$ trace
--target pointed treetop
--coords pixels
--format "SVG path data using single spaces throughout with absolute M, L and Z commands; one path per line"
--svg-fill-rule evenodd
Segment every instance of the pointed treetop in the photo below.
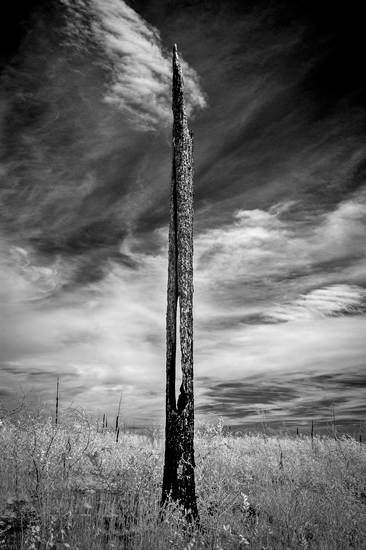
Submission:
M 182 70 L 179 62 L 177 46 L 178 45 L 174 44 L 173 49 L 173 91 L 172 98 L 173 96 L 172 106 L 174 115 L 181 119 L 186 119 L 186 113 L 185 109 L 183 92 L 184 88 L 184 82 L 182 74 Z

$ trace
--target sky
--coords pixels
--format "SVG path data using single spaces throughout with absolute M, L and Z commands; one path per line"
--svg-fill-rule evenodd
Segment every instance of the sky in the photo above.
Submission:
M 0 401 L 8 404 L 30 391 L 38 400 L 54 402 L 58 375 L 61 406 L 78 405 L 88 411 L 115 416 L 122 395 L 122 416 L 127 425 L 137 428 L 165 422 L 165 332 L 172 117 L 171 105 L 172 49 L 176 43 L 184 77 L 188 122 L 195 141 L 194 258 L 194 360 L 196 420 L 216 420 L 220 417 L 234 429 L 254 429 L 264 420 L 274 429 L 309 431 L 312 419 L 316 430 L 325 430 L 335 415 L 340 430 L 357 433 L 366 420 L 366 77 L 363 69 L 366 40 L 360 6 L 350 1 L 346 9 L 321 2 L 206 0 L 45 0 L 17 2 L 12 15 L 3 11 L 1 18 L 0 83 Z

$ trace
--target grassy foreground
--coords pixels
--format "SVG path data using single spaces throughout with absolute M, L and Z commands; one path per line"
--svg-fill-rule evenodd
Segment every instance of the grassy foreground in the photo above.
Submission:
M 100 433 L 84 412 L 77 409 L 69 409 L 61 413 L 58 425 L 43 413 L 24 414 L 16 421 L 2 420 L 0 427 L 0 548 L 13 549 L 93 550 L 106 549 L 172 549 L 176 550 L 213 549 L 304 549 L 341 550 L 366 548 L 366 447 L 349 438 L 313 437 L 269 436 L 258 434 L 239 436 L 224 434 L 222 422 L 216 424 L 198 423 L 195 442 L 197 495 L 201 524 L 199 529 L 188 525 L 181 510 L 173 502 L 167 508 L 161 521 L 159 506 L 163 469 L 164 435 L 162 429 L 152 428 L 143 435 L 121 433 L 117 442 L 113 432 Z

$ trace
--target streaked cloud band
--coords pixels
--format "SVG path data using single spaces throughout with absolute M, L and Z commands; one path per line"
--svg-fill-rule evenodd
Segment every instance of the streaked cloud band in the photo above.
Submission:
M 69 14 L 67 25 L 68 39 L 80 49 L 93 42 L 102 52 L 104 67 L 110 75 L 110 81 L 105 94 L 105 101 L 117 105 L 133 122 L 135 126 L 141 129 L 151 129 L 159 125 L 171 124 L 171 54 L 163 47 L 158 30 L 147 22 L 122 0 L 91 0 L 87 3 L 83 0 L 73 1 L 61 0 Z M 181 61 L 185 82 L 187 115 L 192 116 L 196 109 L 204 108 L 206 104 L 205 96 L 200 87 L 197 73 L 182 58 Z

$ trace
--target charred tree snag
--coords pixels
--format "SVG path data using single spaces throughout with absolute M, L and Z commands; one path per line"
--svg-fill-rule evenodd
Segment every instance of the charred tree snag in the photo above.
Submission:
M 166 426 L 165 457 L 162 498 L 163 507 L 169 497 L 183 505 L 190 520 L 198 521 L 198 515 L 195 490 L 194 431 L 193 360 L 193 134 L 189 132 L 183 94 L 183 79 L 176 46 L 173 48 L 173 86 L 172 90 L 173 128 L 172 142 L 173 150 L 170 209 L 166 334 Z M 182 382 L 177 402 L 175 388 L 176 378 L 177 315 L 178 303 L 180 318 L 180 339 Z

